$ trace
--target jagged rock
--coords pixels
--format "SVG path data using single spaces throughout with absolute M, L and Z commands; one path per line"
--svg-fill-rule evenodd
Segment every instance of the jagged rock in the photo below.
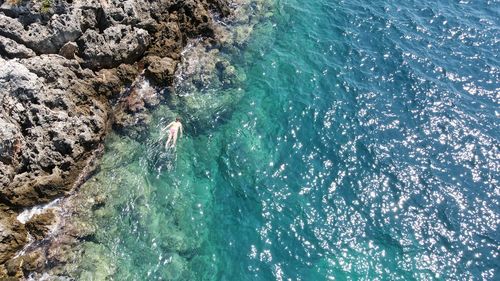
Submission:
M 41 176 L 28 173 L 24 173 L 16 175 L 10 184 L 1 191 L 1 194 L 8 200 L 10 204 L 17 206 L 23 206 L 27 207 L 32 206 L 38 203 L 45 203 L 58 196 L 64 193 L 68 188 L 61 172 L 58 168 L 54 168 L 51 173 L 45 173 Z
M 176 11 L 170 15 L 171 22 L 169 21 L 162 23 L 157 26 L 157 30 L 154 35 L 154 39 L 152 44 L 148 51 L 148 54 L 163 57 L 169 56 L 173 59 L 178 60 L 180 59 L 180 53 L 185 39 L 180 27 L 177 21 L 178 20 Z
M 82 33 L 79 22 L 74 19 L 71 15 L 64 14 L 60 15 L 53 15 L 47 25 L 42 24 L 38 22 L 34 22 L 25 26 L 16 19 L 0 14 L 0 35 L 12 39 L 17 42 L 21 43 L 38 53 L 57 53 L 60 48 L 67 42 L 76 40 Z
M 27 35 L 22 23 L 14 18 L 12 18 L 3 14 L 0 14 L 0 35 L 4 37 L 9 38 L 17 42 L 23 42 L 23 39 L 28 36 Z
M 217 11 L 222 15 L 220 16 L 226 17 L 230 15 L 231 14 L 231 10 L 229 6 L 227 1 L 221 0 L 209 0 L 210 5 L 212 5 L 213 9 Z
M 96 91 L 100 94 L 112 99 L 116 98 L 121 91 L 123 86 L 119 76 L 116 69 L 103 69 L 96 73 L 95 86 Z
M 139 28 L 135 28 L 127 25 L 116 25 L 106 29 L 102 34 L 95 30 L 90 29 L 86 31 L 78 41 L 81 47 L 82 58 L 85 60 L 84 64 L 88 67 L 95 69 L 104 67 L 108 68 L 115 67 L 123 63 L 133 63 L 143 54 L 150 42 L 150 37 L 147 31 Z
M 97 95 L 87 83 L 77 78 L 91 75 L 81 69 L 77 63 L 56 55 L 46 55 L 17 61 L 0 59 L 0 86 L 3 90 L 0 95 L 3 102 L 0 108 L 0 113 L 8 118 L 0 121 L 12 124 L 3 126 L 1 145 L 3 164 L 10 163 L 14 170 L 23 171 L 13 177 L 9 176 L 7 181 L 3 180 L 0 192 L 11 204 L 19 206 L 32 206 L 49 200 L 71 189 L 71 183 L 78 174 L 87 157 L 100 142 L 105 132 L 107 116 L 105 105 L 93 96 Z M 5 135 L 8 131 L 11 135 Z
M 12 180 L 16 174 L 16 172 L 13 165 L 7 165 L 1 162 L 0 163 L 0 186 L 5 186 L 9 185 Z
M 0 161 L 6 164 L 12 164 L 15 159 L 19 153 L 21 148 L 20 144 L 22 136 L 19 128 L 13 124 L 0 117 Z M 22 105 L 18 103 L 17 107 L 22 109 Z
M 122 64 L 117 67 L 117 74 L 121 81 L 122 81 L 127 84 L 131 84 L 137 77 L 139 73 L 138 68 L 134 66 L 127 64 Z
M 156 106 L 160 101 L 159 94 L 150 86 L 148 82 L 143 82 L 141 81 L 132 87 L 129 94 L 123 99 L 115 111 L 115 121 L 113 126 L 118 132 L 129 135 L 133 138 L 137 138 L 142 137 L 147 125 L 152 120 L 146 109 Z
M 177 62 L 172 59 L 168 57 L 161 58 L 156 56 L 150 56 L 144 59 L 149 64 L 147 68 L 145 73 L 147 77 L 152 79 L 157 85 L 163 85 L 163 86 L 172 84 L 175 77 L 175 71 Z
M 23 58 L 32 57 L 36 55 L 34 51 L 21 44 L 20 44 L 15 41 L 11 39 L 0 36 L 0 56 L 3 56 L 7 58 Z

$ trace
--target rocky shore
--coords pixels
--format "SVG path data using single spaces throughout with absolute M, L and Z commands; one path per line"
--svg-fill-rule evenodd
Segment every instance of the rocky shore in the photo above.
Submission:
M 44 204 L 53 204 L 55 200 L 72 195 L 78 198 L 76 191 L 96 170 L 103 150 L 103 142 L 110 128 L 134 138 L 140 138 L 144 127 L 149 121 L 149 111 L 169 98 L 183 49 L 190 40 L 197 39 L 206 50 L 222 44 L 224 28 L 218 21 L 231 15 L 231 9 L 225 0 L 168 0 L 154 1 L 132 0 L 123 1 L 109 0 L 42 0 L 38 1 L 9 0 L 0 2 L 0 268 L 0 280 L 26 279 L 52 270 L 52 274 L 74 278 L 68 270 L 53 270 L 69 260 L 64 246 L 78 240 L 92 239 L 88 227 L 68 227 L 64 222 L 65 213 L 61 207 L 47 208 Z M 96 194 L 88 205 L 78 203 L 79 211 L 85 212 L 87 207 L 97 206 L 105 199 Z M 55 230 L 65 229 L 64 241 L 53 239 Z M 218 64 L 219 71 L 228 72 L 229 64 Z M 144 78 L 149 82 L 145 87 Z

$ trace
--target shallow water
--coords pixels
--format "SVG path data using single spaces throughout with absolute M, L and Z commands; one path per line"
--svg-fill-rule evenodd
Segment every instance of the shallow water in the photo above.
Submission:
M 499 1 L 300 1 L 278 1 L 273 17 L 261 23 L 248 44 L 227 57 L 246 75 L 244 86 L 235 92 L 237 99 L 220 108 L 208 124 L 196 120 L 197 113 L 203 112 L 203 102 L 194 113 L 181 108 L 160 108 L 155 115 L 150 137 L 139 144 L 117 136 L 109 138 L 100 176 L 109 180 L 111 201 L 98 214 L 100 227 L 95 240 L 108 250 L 108 259 L 114 261 L 115 280 L 481 280 L 498 280 L 500 239 L 498 97 L 500 90 L 499 52 Z M 163 153 L 159 139 L 159 127 L 177 114 L 184 116 L 187 133 L 175 152 Z M 98 271 L 89 269 L 85 274 L 95 277 Z

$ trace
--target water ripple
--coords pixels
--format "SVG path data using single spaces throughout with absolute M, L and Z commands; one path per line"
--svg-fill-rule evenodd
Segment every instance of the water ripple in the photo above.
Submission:
M 249 270 L 255 278 L 292 279 L 312 280 L 335 279 L 393 280 L 422 279 L 493 279 L 498 272 L 497 258 L 500 240 L 497 227 L 500 223 L 499 200 L 498 85 L 498 13 L 491 2 L 480 4 L 464 2 L 431 4 L 427 2 L 359 1 L 332 3 L 296 3 L 292 2 L 281 3 L 291 19 L 285 23 L 287 31 L 276 43 L 270 54 L 255 71 L 252 102 L 264 101 L 261 110 L 254 108 L 247 114 L 256 117 L 242 126 L 248 131 L 245 139 L 257 134 L 260 143 L 251 149 L 262 154 L 256 163 L 230 161 L 226 168 L 235 171 L 259 171 L 252 180 L 255 185 L 246 187 L 243 192 L 251 193 L 261 212 L 250 214 L 261 224 L 256 230 L 259 240 L 252 239 L 251 232 L 233 231 L 248 238 L 239 244 L 248 246 Z M 241 158 L 246 149 L 239 135 L 226 149 L 239 148 L 227 157 Z M 235 189 L 248 184 L 230 179 Z M 242 216 L 238 224 L 250 227 Z M 243 159 L 256 157 L 248 154 Z

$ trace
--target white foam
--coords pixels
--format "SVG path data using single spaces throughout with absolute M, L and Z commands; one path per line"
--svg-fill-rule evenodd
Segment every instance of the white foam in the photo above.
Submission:
M 23 224 L 24 224 L 28 221 L 35 215 L 40 214 L 46 210 L 47 209 L 55 206 L 60 200 L 61 199 L 56 199 L 46 204 L 42 205 L 35 206 L 29 209 L 27 209 L 22 212 L 17 216 L 17 220 Z

